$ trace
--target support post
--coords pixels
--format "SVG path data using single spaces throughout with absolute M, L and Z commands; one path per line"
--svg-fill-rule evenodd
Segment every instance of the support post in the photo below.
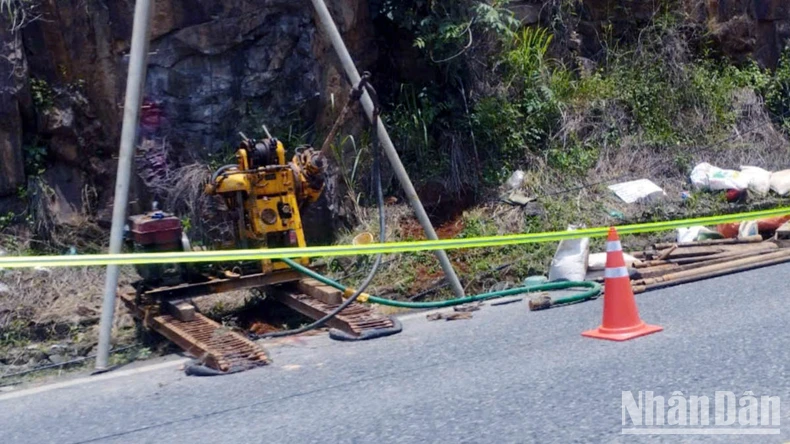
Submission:
M 390 163 L 413 209 L 429 240 L 438 240 L 437 235 L 406 171 L 383 123 L 374 113 L 374 103 L 366 91 L 362 95 L 361 100 L 365 113 L 372 124 L 376 127 L 378 138 L 382 145 Z M 324 0 L 311 0 L 316 11 L 318 19 L 330 40 L 352 85 L 359 84 L 361 77 L 333 20 Z M 456 297 L 464 297 L 464 290 L 444 250 L 438 250 L 434 252 Z
M 142 97 L 146 75 L 152 5 L 152 0 L 137 0 L 135 6 L 124 110 L 123 122 L 115 191 L 109 253 L 116 254 L 121 252 L 127 207 L 131 172 L 135 149 Z M 107 269 L 100 325 L 100 332 L 96 364 L 96 370 L 101 371 L 107 368 L 111 343 L 119 269 L 119 265 L 109 265 Z

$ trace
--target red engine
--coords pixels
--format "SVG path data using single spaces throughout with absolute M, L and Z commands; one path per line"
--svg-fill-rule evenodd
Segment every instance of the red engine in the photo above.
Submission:
M 127 240 L 134 252 L 183 252 L 188 247 L 183 239 L 183 227 L 180 219 L 170 214 L 158 210 L 143 214 L 130 216 L 129 221 L 129 229 L 126 235 Z M 174 264 L 152 264 L 148 265 L 137 265 L 136 269 L 138 273 L 149 285 L 172 284 L 180 283 L 183 277 L 182 268 Z
M 182 240 L 183 228 L 180 220 L 176 217 L 170 214 L 159 211 L 155 211 L 144 214 L 131 216 L 129 219 L 129 231 L 132 243 L 134 242 L 136 248 L 142 248 L 148 251 L 183 251 Z

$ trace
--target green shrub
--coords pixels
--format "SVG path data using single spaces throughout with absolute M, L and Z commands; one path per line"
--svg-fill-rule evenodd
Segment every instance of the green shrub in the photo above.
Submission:
M 39 176 L 45 172 L 46 168 L 46 162 L 48 154 L 47 146 L 37 143 L 29 145 L 25 145 L 23 148 L 23 152 L 25 164 L 25 171 L 27 176 Z
M 44 80 L 32 78 L 30 81 L 32 98 L 35 106 L 38 110 L 46 110 L 50 108 L 54 105 L 54 92 L 48 83 Z
M 761 85 L 761 91 L 765 99 L 766 104 L 774 119 L 786 133 L 790 133 L 790 46 L 784 50 L 777 67 L 775 71 L 768 81 Z
M 447 159 L 448 146 L 464 145 L 464 158 L 471 158 L 471 147 L 480 160 L 476 167 L 486 185 L 500 185 L 515 168 L 523 168 L 526 160 L 537 155 L 547 160 L 549 166 L 565 173 L 585 175 L 595 164 L 602 147 L 616 145 L 627 136 L 631 143 L 667 147 L 709 143 L 729 133 L 739 117 L 734 101 L 737 90 L 748 87 L 761 93 L 777 122 L 790 132 L 790 51 L 784 53 L 776 73 L 768 73 L 753 62 L 739 66 L 713 55 L 673 8 L 664 8 L 649 25 L 615 36 L 613 26 L 604 25 L 602 58 L 591 72 L 573 68 L 551 57 L 555 35 L 540 27 L 525 27 L 514 33 L 508 15 L 501 12 L 502 2 L 487 6 L 468 0 L 446 4 L 417 0 L 400 2 L 386 1 L 390 19 L 414 33 L 416 45 L 432 60 L 458 55 L 450 62 L 438 63 L 444 81 L 421 85 L 402 86 L 387 119 L 411 172 L 428 175 L 446 175 L 452 168 Z M 492 67 L 485 75 L 485 95 L 466 94 L 469 102 L 458 100 L 468 72 L 483 64 Z M 485 48 L 487 57 L 466 48 L 470 34 L 488 36 L 488 47 L 475 38 L 475 49 Z M 687 168 L 690 158 L 673 152 L 677 168 Z M 561 33 L 561 27 L 553 20 L 552 29 Z M 572 2 L 558 10 L 569 10 Z M 492 35 L 498 44 L 490 44 Z

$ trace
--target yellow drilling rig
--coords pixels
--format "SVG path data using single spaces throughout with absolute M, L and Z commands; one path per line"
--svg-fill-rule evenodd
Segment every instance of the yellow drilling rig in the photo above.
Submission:
M 301 210 L 305 204 L 315 203 L 323 191 L 325 161 L 324 156 L 309 146 L 299 147 L 291 160 L 287 163 L 284 144 L 275 138 L 259 140 L 250 139 L 242 135 L 242 141 L 236 152 L 236 163 L 224 166 L 215 171 L 205 189 L 205 194 L 222 197 L 234 221 L 234 246 L 239 249 L 262 248 L 306 247 Z M 135 252 L 152 252 L 192 251 L 192 246 L 183 229 L 180 219 L 161 210 L 130 217 L 127 242 Z M 138 266 L 137 270 L 143 279 L 142 285 L 147 288 L 207 280 L 209 275 L 220 273 L 225 277 L 234 273 L 205 266 L 156 264 Z M 264 260 L 259 263 L 233 264 L 236 275 L 266 274 L 288 269 L 285 264 Z M 306 257 L 298 261 L 306 267 L 310 263 Z

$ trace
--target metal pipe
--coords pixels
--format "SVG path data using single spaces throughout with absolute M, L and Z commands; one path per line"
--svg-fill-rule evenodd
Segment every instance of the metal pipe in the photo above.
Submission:
M 772 254 L 758 257 L 759 260 L 754 260 L 747 263 L 725 268 L 718 268 L 710 267 L 709 271 L 690 275 L 677 279 L 663 282 L 659 282 L 643 285 L 633 285 L 633 292 L 636 294 L 654 290 L 698 281 L 722 276 L 739 272 L 743 272 L 765 267 L 777 265 L 790 262 L 790 256 L 786 254 L 782 255 Z
M 646 286 L 649 288 L 657 284 L 672 282 L 686 282 L 690 278 L 696 278 L 700 276 L 717 276 L 738 271 L 745 271 L 753 268 L 753 264 L 760 264 L 764 262 L 769 264 L 780 263 L 790 260 L 790 250 L 780 250 L 780 251 L 732 261 L 727 263 L 711 265 L 691 270 L 671 273 L 660 277 L 644 279 L 633 282 L 634 286 Z
M 376 127 L 378 138 L 382 145 L 390 163 L 413 209 L 429 240 L 438 240 L 437 235 L 406 171 L 383 123 L 374 113 L 374 102 L 365 90 L 360 100 L 366 115 L 371 123 Z M 318 19 L 329 38 L 351 83 L 355 85 L 359 84 L 361 77 L 324 1 L 325 0 L 311 0 L 317 14 Z M 464 297 L 464 290 L 444 250 L 438 250 L 434 251 L 456 297 Z
M 633 268 L 642 269 L 664 266 L 668 265 L 679 266 L 691 264 L 698 264 L 702 262 L 725 258 L 731 258 L 736 255 L 740 255 L 750 253 L 755 253 L 777 251 L 778 247 L 774 244 L 765 244 L 765 247 L 761 248 L 754 248 L 744 249 L 740 251 L 736 250 L 730 250 L 715 254 L 701 256 L 685 257 L 681 257 L 676 259 L 660 260 L 645 262 L 643 262 Z
M 692 270 L 718 264 L 727 263 L 740 259 L 767 254 L 776 251 L 775 249 L 767 249 L 763 250 L 758 250 L 718 257 L 683 265 L 676 264 L 663 265 L 656 267 L 637 269 L 637 275 L 642 279 L 652 278 L 664 275 L 670 273 Z
M 125 100 L 123 122 L 115 191 L 109 253 L 116 254 L 121 252 L 127 207 L 132 163 L 134 156 L 143 89 L 146 76 L 152 4 L 152 0 L 136 0 L 130 52 L 130 58 Z M 108 265 L 107 270 L 100 326 L 100 332 L 96 364 L 96 370 L 101 371 L 107 368 L 111 343 L 119 269 L 118 265 Z
M 675 246 L 683 248 L 687 247 L 706 246 L 729 245 L 759 243 L 763 241 L 762 236 L 758 235 L 747 236 L 747 237 L 728 239 L 716 239 L 679 243 L 659 243 L 654 246 L 657 249 L 663 249 Z

